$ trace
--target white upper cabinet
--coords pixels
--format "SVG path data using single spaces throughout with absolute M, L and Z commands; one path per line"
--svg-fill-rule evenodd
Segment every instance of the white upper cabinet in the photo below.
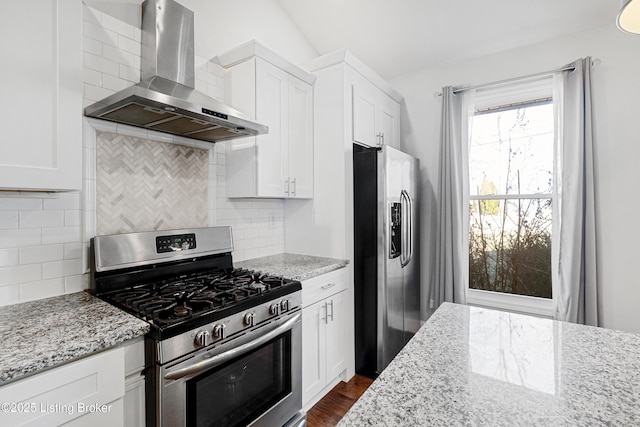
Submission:
M 400 104 L 373 85 L 366 82 L 359 82 L 353 85 L 353 141 L 362 145 L 373 147 L 387 145 L 399 148 Z
M 0 91 L 3 100 L 0 106 L 0 122 L 3 132 L 0 148 L 0 190 L 68 191 L 82 188 L 82 3 L 77 1 L 36 0 L 27 2 L 5 1 L 0 4 L 0 24 L 4 36 L 0 38 L 0 54 L 2 61 L 0 72 Z
M 256 42 L 252 41 L 218 57 L 220 64 L 227 69 L 225 87 L 226 102 L 249 117 L 269 127 L 268 134 L 228 141 L 226 153 L 227 197 L 294 198 L 313 198 L 313 84 L 315 77 L 283 59 Z

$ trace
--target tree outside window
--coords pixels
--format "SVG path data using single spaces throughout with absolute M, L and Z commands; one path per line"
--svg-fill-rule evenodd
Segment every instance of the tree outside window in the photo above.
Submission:
M 550 100 L 531 102 L 499 109 L 477 112 L 473 119 L 469 152 L 470 193 L 469 218 L 469 287 L 474 289 L 547 298 L 552 298 L 551 249 L 553 204 L 554 136 L 553 106 Z

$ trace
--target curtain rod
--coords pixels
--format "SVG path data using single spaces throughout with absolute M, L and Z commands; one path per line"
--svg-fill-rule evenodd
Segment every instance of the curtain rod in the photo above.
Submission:
M 461 86 L 453 88 L 453 93 L 455 94 L 469 90 L 481 88 L 508 83 L 520 80 L 525 80 L 531 78 L 539 77 L 549 75 L 566 71 L 574 71 L 576 67 L 570 66 L 565 67 L 548 71 L 510 78 L 497 81 L 469 86 Z

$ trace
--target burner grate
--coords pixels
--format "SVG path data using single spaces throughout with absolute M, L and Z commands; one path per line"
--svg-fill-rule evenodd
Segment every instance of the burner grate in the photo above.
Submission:
M 111 294 L 107 298 L 137 315 L 162 327 L 185 321 L 193 317 L 206 313 L 222 310 L 253 298 L 257 298 L 262 294 L 283 286 L 287 282 L 283 278 L 255 271 L 243 269 L 228 269 L 194 273 L 174 278 L 169 278 L 153 283 L 131 286 Z

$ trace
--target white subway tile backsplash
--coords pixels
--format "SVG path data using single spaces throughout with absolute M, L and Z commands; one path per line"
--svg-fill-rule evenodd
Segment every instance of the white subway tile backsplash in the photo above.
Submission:
M 26 211 L 20 212 L 19 219 L 19 228 L 31 228 L 54 227 L 64 226 L 64 211 L 55 210 L 44 210 L 42 211 Z
M 37 210 L 42 209 L 43 202 L 41 198 L 29 198 L 7 197 L 0 197 L 0 211 L 9 211 L 32 210 Z
M 69 276 L 78 275 L 82 273 L 82 259 L 72 259 L 70 260 L 61 261 L 42 263 L 42 279 L 50 279 Z
M 0 284 L 0 306 L 10 305 L 21 302 L 20 299 L 20 285 L 15 285 L 1 286 Z
M 101 42 L 107 45 L 113 46 L 117 46 L 118 42 L 118 35 L 116 32 L 109 30 L 105 28 L 101 25 L 97 24 L 87 21 L 83 22 L 83 32 L 84 36 Z
M 122 50 L 129 53 L 139 57 L 141 54 L 141 43 L 136 41 L 133 37 L 125 36 L 120 35 L 118 39 L 118 47 Z
M 88 285 L 89 279 L 87 274 L 80 275 L 68 276 L 64 278 L 64 283 L 65 293 L 69 293 L 78 292 L 88 288 L 89 283 Z
M 41 264 L 29 264 L 27 265 L 21 265 L 17 266 L 0 268 L 0 283 L 2 286 L 11 285 L 40 280 L 42 277 L 42 269 Z
M 115 91 L 106 89 L 102 87 L 90 85 L 91 84 L 83 84 L 83 95 L 85 99 L 91 101 L 90 104 L 94 102 L 98 101 L 116 92 Z
M 76 210 L 81 209 L 81 192 L 72 192 L 70 193 L 61 193 L 55 198 L 49 199 L 45 199 L 43 206 L 45 210 Z
M 76 226 L 72 227 L 63 227 L 43 228 L 41 232 L 42 232 L 42 243 L 46 244 L 65 243 L 78 242 L 82 240 L 82 234 L 80 226 Z
M 19 252 L 17 248 L 11 248 L 9 249 L 0 249 L 0 267 L 7 267 L 14 266 L 18 265 L 19 261 Z
M 140 81 L 140 69 L 134 68 L 136 67 L 120 64 L 119 67 L 119 77 L 127 81 L 132 83 L 136 83 Z
M 104 29 L 111 31 L 121 36 L 127 37 L 133 39 L 135 35 L 136 30 L 140 32 L 140 30 L 125 22 L 119 20 L 107 14 L 102 14 L 102 19 L 101 23 Z
M 109 59 L 102 56 L 98 56 L 90 53 L 83 53 L 83 66 L 87 68 L 95 70 L 103 73 L 112 75 L 117 76 L 119 72 L 119 63 L 125 63 Z
M 100 87 L 102 86 L 102 73 L 98 71 L 87 68 L 83 68 L 83 80 L 84 84 Z
M 83 52 L 89 53 L 98 56 L 102 56 L 103 52 L 103 43 L 98 40 L 93 39 L 86 37 L 83 40 Z
M 123 50 L 117 46 L 109 46 L 105 45 L 103 48 L 103 58 L 121 64 L 131 67 L 135 67 L 135 55 L 129 52 Z M 109 73 L 118 76 L 119 67 L 118 67 L 115 73 Z
M 103 13 L 95 9 L 88 7 L 84 6 L 86 7 L 83 7 L 83 20 L 86 24 L 86 22 L 91 23 L 95 25 L 101 25 Z
M 64 212 L 64 226 L 68 227 L 73 226 L 81 226 L 82 224 L 82 211 L 78 210 L 70 210 Z
M 23 247 L 19 249 L 19 256 L 20 264 L 32 264 L 63 260 L 64 253 L 64 249 L 63 245 L 60 244 L 56 245 L 51 245 L 35 246 Z
M 42 233 L 41 229 L 13 229 L 11 230 L 0 230 L 0 249 L 9 248 L 13 248 L 38 245 L 42 243 Z
M 119 91 L 128 87 L 131 83 L 128 81 L 119 77 L 106 74 L 103 74 L 102 81 L 102 87 L 105 89 L 115 91 Z
M 64 260 L 75 259 L 82 259 L 84 247 L 84 244 L 81 242 L 75 242 L 69 243 L 64 244 Z
M 20 301 L 27 301 L 45 298 L 64 294 L 65 290 L 64 283 L 64 278 L 54 278 L 56 279 L 38 281 L 34 282 L 20 284 Z
M 18 228 L 18 217 L 19 219 L 18 211 L 0 211 L 0 229 L 13 229 Z

